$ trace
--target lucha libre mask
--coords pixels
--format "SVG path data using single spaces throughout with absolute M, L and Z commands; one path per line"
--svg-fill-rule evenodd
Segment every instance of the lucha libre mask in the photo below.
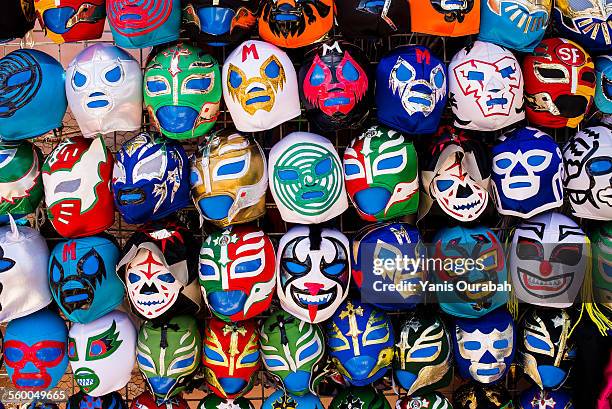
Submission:
M 452 379 L 452 364 L 450 338 L 443 322 L 439 316 L 416 311 L 410 313 L 400 327 L 399 338 L 395 346 L 395 354 L 393 364 L 395 379 L 402 388 L 406 389 L 409 395 L 429 392 L 449 385 Z
M 165 48 L 158 52 L 147 64 L 144 75 L 144 102 L 150 116 L 161 133 L 170 138 L 177 139 L 195 138 L 205 135 L 215 124 L 218 116 L 221 93 L 219 65 L 215 59 L 198 48 L 187 44 L 179 43 Z
M 359 387 L 355 386 L 342 387 L 331 401 L 329 409 L 392 409 L 388 401 L 384 395 L 378 392 L 370 386 L 363 386 Z
M 182 14 L 182 26 L 193 40 L 213 46 L 222 46 L 242 41 L 256 25 L 257 1 L 253 0 L 188 0 L 184 3 Z
M 598 303 L 612 310 L 612 222 L 609 222 L 597 229 L 592 237 L 592 274 L 594 298 Z
M 309 121 L 324 131 L 329 131 L 358 126 L 364 121 L 369 112 L 370 100 L 374 85 L 368 78 L 369 61 L 363 52 L 357 47 L 349 43 L 342 41 L 331 40 L 318 46 L 307 53 L 299 72 L 299 82 L 300 98 L 306 109 L 306 115 Z
M 268 173 L 265 155 L 260 145 L 252 138 L 230 129 L 226 129 L 207 135 L 198 148 L 198 152 L 191 159 L 191 195 L 194 203 L 200 214 L 202 219 L 212 223 L 219 227 L 225 227 L 229 225 L 249 222 L 257 219 L 265 214 L 265 197 L 268 184 Z
M 187 401 L 180 396 L 175 396 L 159 404 L 158 403 L 155 397 L 150 391 L 146 390 L 141 394 L 139 395 L 131 402 L 130 409 L 188 409 L 189 407 Z
M 106 12 L 105 11 L 105 0 L 35 0 L 34 4 L 38 17 L 39 23 L 44 30 L 46 36 L 57 44 L 98 39 L 102 37 L 105 23 Z
M 582 229 L 572 220 L 566 216 L 559 213 L 548 212 L 536 216 L 524 221 L 515 229 L 509 256 L 509 267 L 515 294 L 519 301 L 525 302 L 530 304 L 556 308 L 566 308 L 571 306 L 580 291 L 591 255 L 589 241 Z
M 308 393 L 300 396 L 289 393 L 283 390 L 276 390 L 262 403 L 261 408 L 264 409 L 278 409 L 282 408 L 291 409 L 324 409 L 319 397 L 312 393 Z
M 492 190 L 497 210 L 500 214 L 527 218 L 545 211 L 562 205 L 564 196 L 562 182 L 564 173 L 561 152 L 555 141 L 548 135 L 534 128 L 528 127 L 521 127 L 513 130 L 503 135 L 492 149 L 493 160 L 492 171 Z
M 356 233 L 352 241 L 352 275 L 355 283 L 359 289 L 362 301 L 367 302 L 383 310 L 401 310 L 410 309 L 425 300 L 418 284 L 426 279 L 426 272 L 422 267 L 411 263 L 401 266 L 396 266 L 394 261 L 393 268 L 385 268 L 384 262 L 389 259 L 396 261 L 397 257 L 418 260 L 425 256 L 425 248 L 422 244 L 418 229 L 406 223 L 399 222 L 368 224 Z M 395 291 L 387 290 L 381 292 L 379 286 L 382 282 L 396 285 Z M 381 260 L 382 267 L 376 268 L 373 264 L 372 260 Z M 409 289 L 408 284 L 414 287 Z
M 495 233 L 487 227 L 479 226 L 470 228 L 458 226 L 439 230 L 434 239 L 435 247 L 434 251 L 435 259 L 441 261 L 434 264 L 432 281 L 437 284 L 452 283 L 452 290 L 437 290 L 436 294 L 441 307 L 445 313 L 462 318 L 478 318 L 506 303 L 508 299 L 508 292 L 498 288 L 507 282 L 507 271 L 503 247 Z M 466 263 L 471 259 L 474 263 Z
M 344 178 L 349 196 L 361 218 L 368 221 L 387 220 L 416 212 L 419 200 L 419 189 L 417 155 L 414 146 L 404 135 L 380 125 L 374 125 L 353 140 L 345 150 L 343 160 Z
M 203 297 L 214 315 L 225 321 L 240 321 L 254 317 L 267 310 L 273 298 L 275 283 L 275 263 L 274 248 L 268 236 L 261 230 L 255 227 L 247 225 L 230 226 L 222 230 L 214 232 L 205 239 L 200 250 L 199 280 Z
M 519 63 L 510 51 L 498 45 L 481 41 L 476 41 L 471 48 L 465 47 L 454 56 L 449 65 L 449 97 L 454 119 L 455 126 L 466 129 L 482 131 L 492 131 L 500 129 L 525 119 L 523 95 L 523 77 Z
M 306 46 L 318 41 L 333 28 L 334 20 L 334 7 L 333 0 L 307 0 L 303 1 L 287 0 L 263 0 L 261 4 L 261 11 L 258 19 L 259 35 L 261 39 L 277 46 L 289 48 L 296 48 Z
M 478 140 L 450 127 L 442 127 L 439 132 L 431 148 L 431 157 L 429 165 L 421 172 L 424 196 L 419 214 L 420 219 L 427 213 L 435 201 L 440 209 L 451 218 L 464 222 L 471 222 L 478 219 L 486 210 L 489 199 L 490 177 L 490 160 L 488 152 Z
M 393 34 L 400 34 L 410 32 L 410 11 L 405 0 L 382 0 L 378 1 L 356 0 L 335 0 L 336 12 L 336 19 L 342 33 L 346 38 L 385 38 Z
M 551 128 L 560 128 L 565 127 L 576 128 L 590 107 L 595 91 L 595 78 L 594 65 L 590 56 L 577 44 L 571 41 L 560 38 L 549 38 L 542 41 L 534 50 L 532 54 L 526 55 L 523 61 L 523 70 L 525 77 L 525 98 L 527 118 L 531 124 Z
M 43 309 L 27 316 L 13 320 L 7 325 L 4 338 L 4 360 L 8 376 L 13 386 L 18 389 L 25 389 L 37 391 L 53 389 L 57 385 L 64 374 L 68 365 L 68 357 L 66 353 L 68 337 L 68 331 L 64 322 L 60 316 L 47 309 Z
M 337 370 L 341 373 L 345 380 L 356 386 L 363 386 L 373 383 L 385 375 L 391 364 L 394 352 L 394 334 L 391 322 L 383 312 L 367 304 L 356 301 L 347 300 L 341 304 L 326 325 L 327 339 L 327 345 L 331 359 Z
M 240 397 L 235 399 L 228 399 L 222 398 L 214 394 L 209 394 L 198 403 L 197 409 L 255 409 L 253 403 L 248 399 L 244 397 Z
M 441 36 L 459 37 L 479 33 L 481 0 L 461 0 L 457 1 L 449 0 L 420 0 L 410 2 L 410 13 L 411 21 L 410 28 L 412 32 Z
M 126 48 L 145 48 L 178 40 L 181 16 L 180 0 L 153 0 L 149 1 L 139 0 L 106 0 L 106 12 L 114 41 L 118 46 Z
M 142 118 L 141 108 L 142 104 L 142 76 L 139 63 L 125 51 L 112 45 L 99 43 L 88 47 L 76 56 L 69 65 L 66 72 L 66 93 L 71 111 L 75 117 L 81 131 L 85 137 L 91 137 L 97 134 L 106 134 L 116 131 L 133 131 L 141 128 Z
M 315 389 L 320 377 L 317 380 L 315 372 L 318 364 L 323 358 L 325 341 L 321 330 L 318 325 L 299 320 L 283 310 L 279 310 L 265 320 L 260 330 L 260 347 L 264 364 L 267 370 L 281 381 L 285 391 L 298 395 L 303 395 Z
M 113 164 L 112 155 L 105 145 L 103 139 L 99 136 L 93 139 L 86 139 L 78 135 L 63 139 L 47 157 L 43 166 L 43 183 L 48 216 L 53 226 L 60 235 L 71 238 L 87 236 L 99 233 L 111 226 L 114 222 L 114 214 L 113 197 L 110 187 Z
M 8 0 L 3 3 L 3 12 L 0 18 L 0 44 L 16 38 L 24 37 L 26 33 L 32 30 L 34 26 L 36 17 L 34 6 L 34 0 Z
M 441 393 L 433 392 L 425 395 L 413 396 L 405 396 L 401 398 L 396 402 L 395 409 L 452 409 L 450 402 Z
M 119 257 L 119 250 L 114 242 L 104 237 L 93 236 L 59 242 L 51 252 L 49 266 L 49 284 L 55 301 L 66 318 L 73 322 L 88 323 L 99 318 L 118 307 L 122 303 L 125 292 L 121 281 L 117 275 L 116 268 Z
M 585 1 L 573 0 L 557 0 L 554 5 L 553 14 L 555 26 L 561 35 L 575 41 L 590 51 L 610 51 L 612 48 L 612 4 L 606 0 L 589 0 Z
M 167 139 L 159 135 L 143 133 L 125 142 L 116 155 L 113 172 L 112 185 L 116 206 L 126 222 L 133 224 L 143 223 L 148 221 L 161 219 L 185 207 L 190 203 L 188 177 L 189 161 L 184 149 L 178 142 Z
M 181 314 L 192 314 L 199 311 L 201 303 L 199 287 L 196 277 L 197 265 L 197 245 L 194 238 L 186 228 L 175 223 L 166 221 L 159 225 L 146 225 L 133 234 L 123 248 L 122 257 L 117 266 L 118 274 L 125 282 L 128 297 L 133 311 L 142 318 L 148 320 L 163 320 L 170 316 Z
M 94 397 L 79 391 L 79 392 L 69 397 L 68 401 L 66 405 L 66 409 L 128 409 L 120 393 L 118 392 L 114 392 L 98 397 Z
M 536 386 L 532 386 L 531 388 L 521 393 L 518 409 L 553 409 L 557 408 L 566 409 L 575 409 L 570 396 L 570 395 L 561 390 L 554 391 L 552 390 L 543 390 Z
M 464 384 L 457 388 L 453 394 L 453 409 L 471 409 L 475 408 L 492 409 L 512 409 L 514 408 L 511 396 L 502 383 L 494 384 L 484 384 L 472 381 Z
M 342 167 L 338 154 L 333 144 L 326 138 L 316 134 L 305 132 L 292 132 L 274 145 L 269 154 L 270 165 L 268 169 L 271 192 L 282 218 L 286 222 L 306 224 L 316 224 L 324 222 L 343 213 L 348 207 L 345 186 L 343 182 Z
M 0 221 L 9 214 L 17 218 L 35 212 L 42 200 L 43 194 L 43 188 L 41 174 L 41 168 L 43 161 L 43 155 L 38 147 L 28 142 L 22 142 L 18 144 L 10 143 L 0 143 Z
M 602 124 L 584 129 L 570 138 L 563 150 L 563 157 L 565 165 L 565 175 L 564 184 L 565 192 L 569 197 L 573 213 L 576 217 L 600 220 L 612 220 L 612 123 L 602 123 Z
M 472 379 L 485 384 L 497 382 L 508 372 L 514 356 L 515 334 L 512 316 L 502 307 L 476 319 L 457 319 L 454 324 L 453 339 L 454 355 L 461 376 L 466 379 Z
M 127 314 L 120 311 L 113 311 L 87 324 L 74 323 L 69 332 L 68 355 L 75 382 L 79 387 L 81 391 L 91 396 L 99 397 L 125 387 L 130 379 L 135 362 L 136 338 L 136 329 Z
M 156 323 L 148 320 L 139 330 L 136 351 L 138 367 L 155 397 L 158 405 L 180 395 L 187 386 L 199 364 L 202 351 L 202 342 L 195 318 L 185 315 L 178 315 L 163 323 Z
M 527 312 L 520 325 L 521 332 L 518 341 L 518 363 L 522 366 L 525 373 L 541 388 L 557 388 L 564 382 L 569 372 L 575 356 L 574 344 L 569 337 L 570 330 L 574 324 L 565 310 L 561 309 L 534 309 Z
M 40 51 L 31 49 L 18 49 L 0 58 L 0 138 L 4 141 L 12 141 L 36 137 L 61 126 L 67 107 L 67 102 L 64 89 L 65 73 L 60 63 L 49 55 Z
M 278 247 L 276 264 L 277 272 L 277 295 L 280 301 L 281 308 L 304 321 L 312 323 L 318 323 L 329 319 L 348 294 L 351 272 L 349 257 L 349 242 L 345 235 L 334 229 L 322 228 L 314 226 L 296 226 L 290 229 L 281 239 Z
M 225 60 L 222 71 L 223 98 L 235 126 L 239 131 L 248 132 L 256 132 L 270 129 L 300 115 L 300 103 L 298 93 L 297 77 L 294 66 L 285 52 L 272 45 L 262 41 L 248 40 L 239 45 Z
M 231 323 L 212 318 L 205 328 L 203 354 L 204 374 L 207 385 L 217 396 L 228 399 L 241 397 L 250 391 L 256 373 L 260 367 L 260 353 L 258 347 L 259 335 L 255 322 L 250 320 Z
M 436 132 L 447 100 L 447 72 L 444 63 L 423 46 L 404 46 L 395 49 L 382 58 L 376 69 L 376 101 L 378 121 L 390 127 L 409 134 L 426 134 Z
M 596 86 L 594 101 L 596 106 L 603 114 L 612 114 L 612 55 L 603 55 L 595 58 Z

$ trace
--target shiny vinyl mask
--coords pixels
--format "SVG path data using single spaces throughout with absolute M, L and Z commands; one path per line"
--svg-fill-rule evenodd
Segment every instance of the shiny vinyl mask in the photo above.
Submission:
M 43 159 L 42 153 L 37 146 L 28 142 L 22 142 L 18 144 L 10 143 L 0 143 L 0 219 L 10 214 L 16 218 L 35 212 L 42 201 L 43 193 L 41 170 Z
M 40 25 L 45 30 L 45 36 L 49 38 L 57 44 L 99 39 L 102 36 L 105 23 L 106 14 L 105 9 L 105 0 L 35 0 L 34 3 Z

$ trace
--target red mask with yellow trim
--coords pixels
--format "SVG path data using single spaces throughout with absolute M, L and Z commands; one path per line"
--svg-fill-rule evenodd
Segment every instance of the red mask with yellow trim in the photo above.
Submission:
M 72 42 L 99 39 L 102 35 L 106 19 L 105 0 L 35 0 L 35 7 L 41 27 L 45 30 L 46 36 L 56 43 Z

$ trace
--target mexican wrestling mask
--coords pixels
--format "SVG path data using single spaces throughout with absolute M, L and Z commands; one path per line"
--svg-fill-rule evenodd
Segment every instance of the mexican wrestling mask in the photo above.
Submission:
M 407 391 L 408 395 L 416 395 L 430 392 L 449 385 L 452 379 L 452 351 L 449 334 L 443 322 L 439 316 L 419 311 L 409 312 L 406 319 L 402 322 L 399 332 L 399 339 L 396 340 L 393 365 L 395 379 L 399 385 Z
M 69 397 L 66 405 L 66 409 L 127 409 L 127 406 L 120 393 L 115 391 L 100 397 L 94 397 L 80 391 Z
M 612 122 L 610 123 L 603 123 L 581 130 L 568 140 L 563 150 L 563 156 L 565 167 L 565 174 L 564 185 L 565 193 L 569 196 L 572 212 L 576 217 L 599 220 L 612 220 Z
M 189 190 L 189 160 L 183 147 L 178 142 L 166 138 L 158 134 L 141 133 L 123 144 L 116 156 L 113 170 L 112 187 L 117 208 L 125 221 L 131 224 L 137 224 L 161 219 L 185 207 L 190 203 Z
M 167 137 L 174 139 L 185 139 L 203 136 L 215 125 L 218 116 L 221 94 L 220 74 L 218 62 L 211 56 L 199 48 L 183 43 L 179 43 L 167 47 L 159 51 L 147 64 L 144 74 L 144 101 L 145 107 L 157 128 Z
M 86 139 L 80 135 L 64 138 L 47 157 L 42 168 L 42 176 L 48 217 L 56 231 L 64 237 L 71 238 L 94 235 L 110 227 L 114 222 L 114 212 L 113 197 L 110 186 L 113 166 L 112 154 L 105 145 L 104 140 L 99 136 L 93 139 Z
M 396 403 L 395 408 L 400 409 L 452 409 L 452 406 L 445 396 L 437 392 L 433 392 L 428 394 L 422 395 L 405 396 L 399 399 Z
M 68 364 L 67 346 L 68 342 L 68 331 L 64 322 L 59 315 L 47 309 L 43 309 L 30 315 L 13 320 L 7 325 L 4 338 L 4 361 L 9 379 L 15 388 L 39 391 L 55 388 L 66 371 Z
M 42 153 L 38 147 L 25 141 L 18 144 L 12 143 L 0 143 L 0 220 L 8 218 L 9 214 L 16 218 L 35 212 L 42 201 L 43 191 L 41 172 L 43 157 Z
M 261 327 L 260 336 L 260 348 L 264 365 L 267 371 L 280 380 L 286 392 L 300 396 L 315 390 L 317 384 L 320 379 L 317 375 L 317 365 L 322 361 L 325 350 L 325 341 L 321 330 L 318 325 L 299 320 L 283 310 L 278 310 L 266 319 Z
M 462 0 L 458 1 L 440 0 L 426 0 L 424 1 L 416 1 L 410 2 L 410 14 L 411 22 L 410 27 L 412 32 L 447 37 L 457 37 L 479 33 L 481 0 Z
M 449 99 L 454 117 L 454 125 L 460 128 L 481 131 L 495 131 L 525 119 L 523 95 L 523 75 L 518 61 L 510 51 L 495 44 L 476 40 L 472 46 L 461 49 L 452 59 L 448 67 L 449 77 Z
M 263 402 L 261 408 L 264 409 L 278 409 L 282 408 L 291 409 L 325 409 L 318 396 L 312 393 L 308 393 L 303 395 L 295 395 L 282 390 L 276 390 Z
M 45 53 L 34 49 L 18 49 L 0 58 L 0 138 L 4 141 L 13 141 L 36 137 L 61 126 L 67 107 L 67 102 L 65 94 L 65 72 L 61 65 L 56 59 Z
M 503 284 L 507 282 L 507 270 L 503 246 L 494 232 L 489 228 L 482 226 L 469 227 L 457 226 L 439 230 L 434 239 L 434 258 L 435 262 L 433 268 L 432 281 L 437 284 L 436 293 L 441 309 L 446 313 L 456 317 L 465 318 L 478 318 L 499 307 L 506 303 L 508 299 L 508 293 Z M 452 288 L 447 291 L 445 284 L 452 283 Z
M 498 409 L 514 409 L 511 395 L 502 383 L 492 384 L 484 384 L 472 381 L 459 386 L 453 394 L 453 409 L 471 409 L 475 408 Z
M 393 34 L 409 33 L 410 29 L 410 10 L 405 0 L 384 0 L 376 1 L 354 0 L 335 0 L 337 22 L 343 36 L 347 38 L 385 38 Z
M 380 393 L 370 386 L 362 386 L 360 387 L 354 386 L 341 388 L 331 401 L 329 409 L 392 409 L 388 401 L 384 395 Z
M 192 199 L 202 219 L 214 224 L 219 227 L 225 227 L 232 224 L 246 223 L 257 219 L 265 214 L 265 197 L 268 184 L 268 173 L 265 155 L 260 145 L 252 138 L 230 129 L 224 129 L 208 135 L 198 147 L 197 153 L 191 157 L 191 171 L 190 182 Z
M 227 322 L 212 318 L 206 326 L 204 336 L 203 359 L 205 379 L 208 386 L 217 396 L 227 399 L 234 399 L 242 396 L 249 392 L 252 387 L 255 376 L 261 365 L 259 347 L 259 334 L 255 323 L 252 319 L 240 322 Z
M 597 108 L 604 114 L 612 114 L 612 55 L 603 55 L 595 58 L 596 87 L 594 99 L 594 102 Z
M 261 230 L 250 225 L 228 226 L 222 230 L 214 232 L 205 239 L 199 252 L 199 281 L 203 297 L 213 314 L 222 320 L 232 322 L 244 320 L 257 316 L 268 309 L 272 301 L 276 282 L 275 275 L 275 261 L 274 248 L 268 236 Z
M 327 345 L 329 354 L 334 365 L 346 381 L 355 386 L 364 386 L 372 383 L 383 377 L 390 367 L 394 353 L 394 334 L 391 322 L 384 313 L 371 305 L 348 299 L 341 304 L 326 325 Z
M 612 4 L 606 0 L 588 0 L 583 2 L 578 0 L 557 0 L 554 5 L 553 14 L 555 26 L 561 36 L 571 39 L 590 51 L 597 52 L 604 52 L 609 51 L 612 47 Z
M 518 409 L 549 409 L 547 408 L 575 409 L 570 395 L 562 390 L 543 390 L 537 386 L 533 386 L 523 392 L 522 392 L 519 398 L 519 402 Z
M 600 304 L 612 310 L 612 222 L 608 222 L 595 231 L 592 237 L 592 252 L 593 256 L 592 267 L 592 276 L 594 299 Z
M 198 404 L 197 409 L 255 409 L 253 403 L 248 399 L 244 397 L 240 397 L 235 399 L 228 399 L 222 398 L 214 394 L 209 394 L 201 400 Z M 183 409 L 187 409 L 187 405 L 186 407 Z
M 106 15 L 105 8 L 105 0 L 35 0 L 34 5 L 38 18 L 39 22 L 47 37 L 57 44 L 98 39 L 102 37 L 104 28 Z
M 426 47 L 422 46 L 402 46 L 393 50 L 382 58 L 376 69 L 376 81 L 377 85 L 375 94 L 378 120 L 382 123 L 390 127 L 409 134 L 428 134 L 433 133 L 437 130 L 447 99 L 447 72 L 445 64 Z
M 312 323 L 319 323 L 330 318 L 348 294 L 351 274 L 351 269 L 349 257 L 349 242 L 345 235 L 334 229 L 324 228 L 315 225 L 311 226 L 296 226 L 290 229 L 280 240 L 276 258 L 277 295 L 280 301 L 281 308 L 301 320 Z
M 122 302 L 125 294 L 123 285 L 116 272 L 116 268 L 119 257 L 119 250 L 114 241 L 102 236 L 92 236 L 58 242 L 51 253 L 49 264 L 49 284 L 54 299 L 66 318 L 73 322 L 88 323 L 97 319 L 118 307 Z
M 335 147 L 327 138 L 316 134 L 305 132 L 292 132 L 274 145 L 270 152 L 269 157 L 270 164 L 268 168 L 271 193 L 282 218 L 286 222 L 305 224 L 316 224 L 324 222 L 343 213 L 348 207 L 341 163 Z
M 300 115 L 300 106 L 297 77 L 293 64 L 285 52 L 271 44 L 262 41 L 248 40 L 238 46 L 225 60 L 222 71 L 223 98 L 235 126 L 239 131 L 252 132 L 268 130 Z
M 16 38 L 24 37 L 26 33 L 32 30 L 34 26 L 36 18 L 34 6 L 34 0 L 9 0 L 4 2 L 4 11 L 0 19 L 0 44 Z
M 492 167 L 492 189 L 496 207 L 499 214 L 527 218 L 562 205 L 564 196 L 563 187 L 563 180 L 564 172 L 561 151 L 555 141 L 547 134 L 535 128 L 527 127 L 519 127 L 501 136 L 496 144 L 492 149 L 493 162 Z
M 367 57 L 360 48 L 344 41 L 330 40 L 308 51 L 300 68 L 298 81 L 301 100 L 306 109 L 306 115 L 309 121 L 319 129 L 326 131 L 357 127 L 363 122 L 369 113 L 374 85 L 368 78 L 369 62 Z
M 525 99 L 527 118 L 531 124 L 551 128 L 561 128 L 565 127 L 576 128 L 583 119 L 591 104 L 595 93 L 596 78 L 592 59 L 581 46 L 571 41 L 560 38 L 549 38 L 544 40 L 534 49 L 533 53 L 526 55 L 523 61 L 523 70 L 525 77 Z
M 178 315 L 162 323 L 148 321 L 139 329 L 136 351 L 136 356 L 138 367 L 155 397 L 158 405 L 178 396 L 188 385 L 199 364 L 202 351 L 201 337 L 195 318 L 185 315 Z
M 133 399 L 129 409 L 188 409 L 189 407 L 187 401 L 178 395 L 171 398 L 163 402 L 158 403 L 154 395 L 150 391 L 146 390 L 144 392 Z

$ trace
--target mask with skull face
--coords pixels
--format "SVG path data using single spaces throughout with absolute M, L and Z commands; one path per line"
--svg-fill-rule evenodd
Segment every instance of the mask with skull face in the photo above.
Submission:
M 595 58 L 596 86 L 594 101 L 596 106 L 603 114 L 612 114 L 612 55 L 603 55 Z
M 583 48 L 571 41 L 560 38 L 549 38 L 544 40 L 534 49 L 533 53 L 525 56 L 522 64 L 525 77 L 525 98 L 527 118 L 531 124 L 551 128 L 560 128 L 565 127 L 576 128 L 590 108 L 595 91 L 595 84 L 596 80 L 593 61 Z
M 331 317 L 348 293 L 351 274 L 351 268 L 349 262 L 349 242 L 345 235 L 334 229 L 322 228 L 316 226 L 296 226 L 290 229 L 281 239 L 278 247 L 276 264 L 277 272 L 277 293 L 282 308 L 301 320 L 312 323 L 318 323 L 326 320 Z
M 484 131 L 492 131 L 500 129 L 525 119 L 523 95 L 523 77 L 520 65 L 512 53 L 503 47 L 487 42 L 477 41 L 470 47 L 463 48 L 454 56 L 449 65 L 449 98 L 453 114 L 455 118 L 454 123 L 457 127 L 466 129 Z
M 43 190 L 41 174 L 41 168 L 43 160 L 43 156 L 39 148 L 28 142 L 22 142 L 18 144 L 10 143 L 0 143 L 0 220 L 7 219 L 9 214 L 17 218 L 35 212 L 42 200 Z
M 415 396 L 405 396 L 401 398 L 396 402 L 395 409 L 452 409 L 450 402 L 441 393 L 433 392 L 428 394 Z
M 612 311 L 612 222 L 608 222 L 596 231 L 592 237 L 592 264 L 593 287 L 594 299 L 600 304 Z
M 371 386 L 364 386 L 360 387 L 354 386 L 350 386 L 346 387 L 342 387 L 334 397 L 330 404 L 329 409 L 392 409 L 386 397 Z
M 447 100 L 447 72 L 444 63 L 440 60 L 427 48 L 423 46 L 404 46 L 395 49 L 382 58 L 376 69 L 376 80 L 378 85 L 375 92 L 378 120 L 382 123 L 395 129 L 411 134 L 423 134 L 432 133 L 437 130 Z
M 459 386 L 453 394 L 453 409 L 472 409 L 476 408 L 497 409 L 514 409 L 511 395 L 502 383 L 492 384 L 484 384 L 472 381 Z
M 36 20 L 34 5 L 34 0 L 8 0 L 3 3 L 3 12 L 0 18 L 0 43 L 6 42 L 11 39 L 24 37 L 23 36 L 28 32 L 33 29 Z
M 612 3 L 606 0 L 588 0 L 584 1 L 576 0 L 557 0 L 554 5 L 553 14 L 555 26 L 561 36 L 575 41 L 590 51 L 597 52 L 608 52 L 612 47 Z
M 584 129 L 573 136 L 564 147 L 563 155 L 565 166 L 565 177 L 564 182 L 565 192 L 569 197 L 573 213 L 576 217 L 600 220 L 612 220 L 612 124 L 601 123 L 600 125 Z
M 407 5 L 405 0 L 379 0 L 375 1 L 363 0 L 335 0 L 337 22 L 344 37 L 349 38 L 385 38 L 392 34 L 400 34 L 410 32 L 410 9 Z
M 553 391 L 555 390 L 541 390 L 538 386 L 534 386 L 520 394 L 520 409 L 553 409 L 557 408 L 568 409 L 575 409 L 570 395 L 561 390 Z
M 100 397 L 94 397 L 80 391 L 69 397 L 66 405 L 66 409 L 126 409 L 128 408 L 120 393 L 115 391 Z M 44 407 L 40 409 L 55 409 L 53 408 Z
M 492 188 L 497 210 L 501 214 L 527 218 L 562 205 L 564 196 L 562 184 L 563 174 L 563 161 L 559 147 L 550 136 L 534 128 L 522 127 L 511 131 L 503 135 L 492 149 L 493 160 L 492 173 Z
M 418 1 L 410 2 L 411 31 L 418 33 L 449 37 L 456 37 L 477 34 L 479 31 L 481 0 L 420 0 Z
M 222 72 L 223 99 L 237 129 L 246 132 L 256 132 L 270 129 L 300 115 L 300 103 L 298 93 L 297 76 L 293 65 L 287 54 L 273 45 L 265 42 L 254 40 L 247 40 L 240 45 L 226 58 Z
M 41 26 L 44 30 L 46 36 L 57 44 L 99 39 L 102 36 L 105 23 L 106 12 L 104 0 L 35 0 L 34 5 Z

